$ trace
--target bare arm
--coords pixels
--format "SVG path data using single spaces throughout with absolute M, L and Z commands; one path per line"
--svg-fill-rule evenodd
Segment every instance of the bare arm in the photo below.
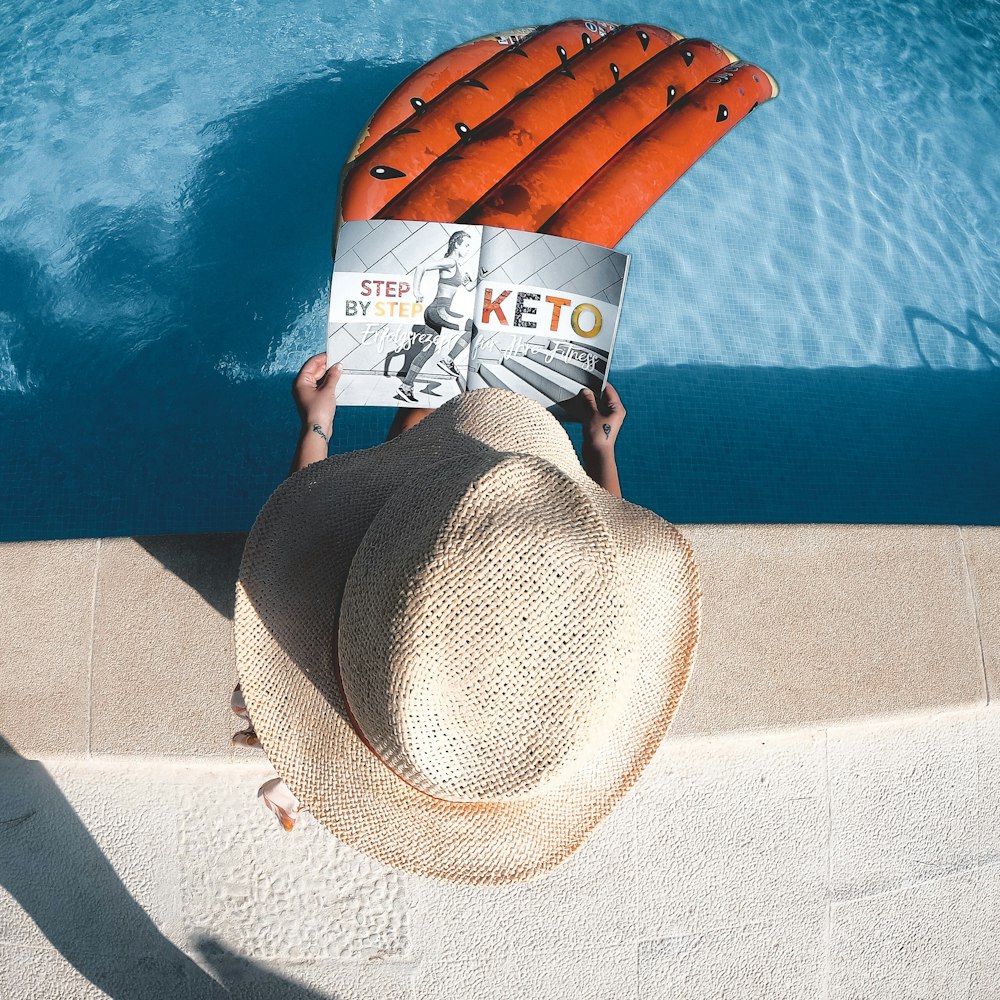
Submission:
M 327 458 L 336 407 L 336 386 L 342 372 L 342 366 L 338 364 L 327 370 L 326 365 L 327 355 L 323 353 L 314 356 L 306 361 L 293 382 L 292 394 L 299 412 L 302 424 L 297 446 L 291 464 L 290 475 L 313 463 Z
M 584 389 L 575 397 L 563 404 L 569 413 L 581 421 L 583 425 L 582 463 L 585 471 L 592 479 L 614 496 L 622 497 L 615 455 L 615 441 L 626 415 L 626 411 L 616 390 L 609 382 L 605 387 L 602 398 L 598 400 L 590 389 Z
M 325 460 L 328 456 L 329 436 L 318 422 L 311 424 L 303 424 L 290 468 L 290 475 L 315 462 Z
M 421 291 L 421 285 L 426 269 L 424 265 L 420 265 L 415 269 L 413 281 L 413 291 L 415 302 L 421 302 L 423 297 Z
M 584 469 L 593 480 L 614 496 L 622 497 L 613 443 L 610 447 L 598 448 L 589 447 L 585 442 L 583 450 L 582 461 Z

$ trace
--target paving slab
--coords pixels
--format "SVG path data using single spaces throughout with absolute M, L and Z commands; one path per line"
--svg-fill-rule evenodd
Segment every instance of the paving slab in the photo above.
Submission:
M 973 950 L 968 1000 L 995 1000 L 997 993 L 997 971 L 1000 967 L 1000 890 L 1000 862 L 982 866 L 978 872 L 978 889 L 973 920 Z
M 978 794 L 976 858 L 985 863 L 1000 863 L 1000 707 L 992 705 L 976 714 L 977 728 L 976 766 Z M 1000 915 L 1000 897 L 997 897 L 997 911 Z
M 136 997 L 145 1000 L 328 1000 L 411 1000 L 413 970 L 388 969 L 324 962 L 303 964 L 257 962 L 236 956 L 216 958 L 203 969 L 190 962 L 191 974 L 181 978 L 170 965 L 158 964 L 158 956 L 120 954 L 104 961 L 102 968 L 94 973 L 95 983 L 52 947 L 18 948 L 0 944 L 0 996 L 10 1000 L 112 1000 Z
M 0 759 L 0 832 L 0 943 L 25 949 L 56 945 L 85 964 L 117 954 L 123 947 L 133 952 L 174 951 L 163 935 L 176 926 L 175 905 L 179 887 L 175 825 L 177 802 L 170 786 L 158 781 L 156 768 L 139 761 L 130 769 L 61 757 L 45 763 L 9 755 Z
M 640 861 L 635 851 L 636 831 L 648 819 L 633 791 L 620 805 L 564 863 L 535 879 L 506 886 L 481 887 L 456 885 L 436 880 L 413 877 L 408 886 L 414 917 L 411 931 L 414 955 L 436 954 L 446 962 L 467 962 L 472 955 L 479 964 L 503 963 L 512 951 L 528 962 L 535 953 L 554 953 L 563 948 L 589 947 L 612 950 L 635 943 L 639 906 L 644 902 L 636 875 Z
M 56 996 L 62 1000 L 104 1000 L 109 996 L 105 991 L 88 980 L 54 948 L 45 946 L 21 948 L 0 944 L 0 996 L 20 1000 L 53 1000 Z M 156 996 L 149 1000 L 161 1000 Z
M 667 739 L 829 724 L 868 718 L 922 714 L 986 703 L 986 676 L 1000 684 L 1000 529 L 904 526 L 775 525 L 685 525 L 700 564 L 704 592 L 702 639 L 692 678 Z M 11 544 L 0 548 L 6 572 L 0 578 L 0 589 L 13 609 L 11 639 L 4 645 L 2 669 L 17 680 L 0 706 L 0 734 L 30 756 L 64 753 L 197 754 L 227 757 L 234 720 L 226 708 L 235 673 L 231 628 L 234 583 L 245 536 L 201 535 Z
M 234 534 L 107 539 L 102 544 L 94 629 L 91 748 L 94 753 L 230 756 L 229 737 L 241 727 L 227 707 L 236 676 L 231 620 L 236 579 L 245 536 Z
M 86 998 L 135 994 L 154 1000 L 239 996 L 248 1000 L 380 1000 L 477 996 L 542 1000 L 552 997 L 803 998 L 902 998 L 994 1000 L 1000 926 L 1000 856 L 996 848 L 1000 712 L 987 708 L 924 721 L 681 741 L 663 746 L 621 806 L 565 864 L 531 883 L 475 890 L 394 871 L 340 843 L 307 815 L 286 835 L 255 798 L 256 786 L 273 773 L 262 756 L 246 750 L 240 760 L 99 757 L 41 763 L 7 755 L 0 771 L 0 996 Z M 904 788 L 922 783 L 924 803 Z M 37 991 L 37 976 L 56 994 Z
M 553 1000 L 557 998 L 586 998 L 590 1000 L 622 1000 L 636 995 L 636 946 L 626 948 L 586 947 L 581 949 L 567 946 L 557 950 L 524 954 L 513 948 L 504 957 L 485 963 L 471 956 L 464 962 L 443 962 L 433 958 L 421 964 L 414 981 L 414 1000 L 441 1000 L 447 998 L 486 998 L 490 1000 Z
M 688 934 L 640 943 L 638 963 L 639 1000 L 705 1000 L 709 998 L 731 998 L 741 1000 L 773 1000 L 778 997 L 799 1000 L 820 1000 L 825 997 L 825 907 L 820 905 L 790 913 L 783 920 L 728 924 Z
M 0 753 L 11 751 L 27 756 L 87 753 L 89 740 L 90 664 L 95 581 L 100 543 L 96 539 L 0 544 L 0 605 L 4 610 L 4 634 L 0 646 Z
M 686 741 L 662 746 L 636 787 L 636 887 L 641 903 L 637 921 L 637 936 L 651 940 L 706 933 L 717 927 L 777 921 L 792 913 L 811 912 L 825 902 L 828 871 L 825 759 L 822 735 L 807 732 L 738 740 Z
M 358 964 L 337 961 L 283 962 L 264 962 L 232 956 L 226 958 L 210 958 L 208 967 L 212 974 L 228 991 L 227 996 L 241 1000 L 410 1000 L 414 995 L 415 965 L 391 966 L 374 962 Z
M 960 531 L 964 544 L 976 608 L 984 667 L 991 702 L 1000 699 L 1000 527 L 962 527 Z
M 259 784 L 275 773 L 265 764 L 192 772 L 176 816 L 183 930 L 178 940 L 186 950 L 214 955 L 237 954 L 258 961 L 324 962 L 332 960 L 366 963 L 404 962 L 411 959 L 412 877 L 385 866 L 343 844 L 308 814 L 303 814 L 292 831 L 286 833 L 255 796 Z
M 986 703 L 982 663 L 962 541 L 956 527 L 873 525 L 684 525 L 701 570 L 703 592 L 702 637 L 692 677 L 671 730 L 671 737 L 814 725 L 854 719 L 917 714 Z
M 833 904 L 831 916 L 830 1000 L 857 1000 L 861 998 L 891 998 L 895 1000 L 965 1000 L 969 997 L 972 965 L 976 952 L 975 944 L 981 883 L 977 871 L 968 871 Z
M 980 860 L 979 813 L 984 806 L 977 761 L 980 711 L 918 722 L 886 724 L 873 728 L 849 727 L 832 730 L 828 734 L 831 830 L 831 893 L 835 901 L 894 891 L 974 867 Z

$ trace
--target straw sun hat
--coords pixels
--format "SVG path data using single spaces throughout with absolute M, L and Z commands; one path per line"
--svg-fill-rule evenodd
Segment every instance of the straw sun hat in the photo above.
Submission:
M 396 438 L 366 450 L 331 457 L 294 474 L 271 496 L 249 534 L 237 586 L 235 633 L 239 679 L 257 734 L 274 768 L 309 811 L 341 840 L 386 864 L 423 875 L 472 884 L 495 884 L 528 879 L 556 866 L 576 849 L 633 786 L 664 736 L 687 681 L 697 640 L 700 590 L 691 548 L 676 529 L 656 514 L 610 495 L 587 476 L 564 429 L 541 405 L 505 389 L 485 389 L 460 395 Z

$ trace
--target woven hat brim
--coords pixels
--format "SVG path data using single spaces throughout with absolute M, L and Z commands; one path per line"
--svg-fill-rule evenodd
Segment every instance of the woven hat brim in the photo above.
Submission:
M 419 874 L 469 884 L 498 884 L 526 880 L 551 869 L 575 851 L 632 787 L 662 741 L 688 679 L 698 638 L 700 593 L 696 565 L 689 545 L 677 529 L 651 512 L 607 493 L 585 475 L 565 430 L 538 404 L 505 390 L 482 390 L 453 399 L 405 434 L 373 448 L 331 458 L 302 470 L 279 487 L 261 512 L 249 536 L 237 586 L 235 628 L 238 670 L 247 706 L 269 760 L 308 810 L 347 844 L 391 866 Z M 417 477 L 436 460 L 485 450 L 541 455 L 576 480 L 604 516 L 619 553 L 619 570 L 637 614 L 641 670 L 613 738 L 573 777 L 533 798 L 499 803 L 452 803 L 426 795 L 400 779 L 364 745 L 350 724 L 334 671 L 336 618 L 350 562 L 372 518 L 403 479 Z

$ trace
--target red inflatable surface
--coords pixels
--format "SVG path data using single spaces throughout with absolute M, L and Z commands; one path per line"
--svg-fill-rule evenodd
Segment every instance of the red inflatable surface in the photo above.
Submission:
M 684 38 L 664 28 L 643 24 L 621 25 L 589 20 L 569 20 L 473 40 L 432 60 L 401 83 L 372 116 L 343 172 L 340 204 L 342 221 L 382 218 L 485 224 L 548 233 L 613 247 L 670 185 L 722 136 L 760 104 L 776 96 L 779 88 L 771 75 L 707 40 Z

